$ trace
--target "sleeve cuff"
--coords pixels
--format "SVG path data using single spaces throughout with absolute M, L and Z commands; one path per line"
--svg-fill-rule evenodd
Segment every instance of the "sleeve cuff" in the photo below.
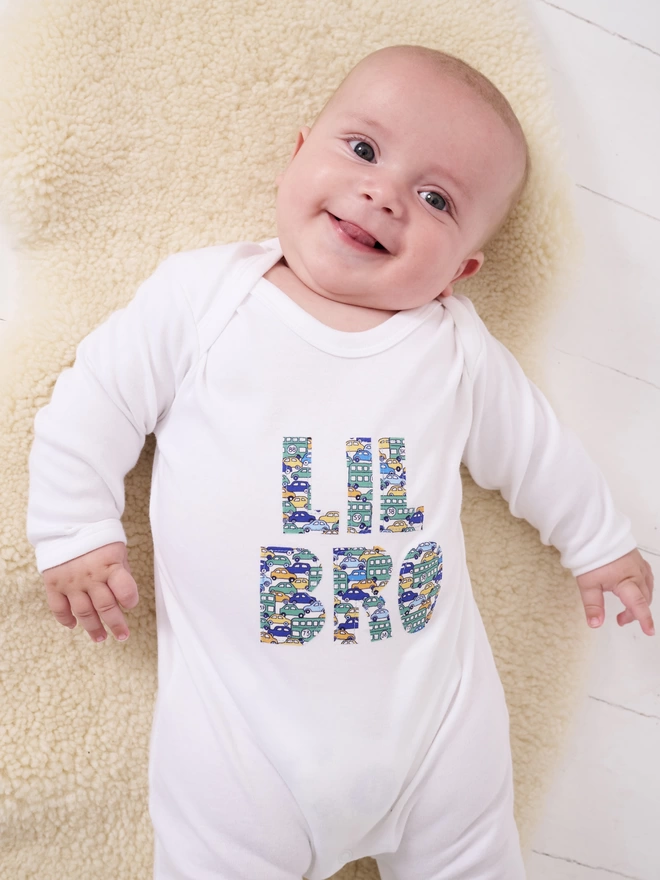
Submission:
M 83 528 L 73 536 L 59 537 L 42 541 L 35 548 L 37 568 L 41 575 L 47 569 L 71 560 L 108 544 L 116 542 L 128 543 L 121 521 L 115 520 L 107 520 Z
M 579 576 L 616 560 L 637 548 L 637 544 L 633 535 L 629 534 L 626 538 L 621 540 L 618 544 L 611 548 L 606 554 L 586 565 L 580 565 L 574 568 L 571 567 L 571 571 L 574 577 Z

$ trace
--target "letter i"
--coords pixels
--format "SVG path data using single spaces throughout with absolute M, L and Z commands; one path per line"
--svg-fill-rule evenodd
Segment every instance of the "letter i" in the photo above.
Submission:
M 379 459 L 381 502 L 381 517 L 380 532 L 395 532 L 423 530 L 424 507 L 408 508 L 406 494 L 405 441 L 400 437 L 379 438 Z
M 349 438 L 346 442 L 347 483 L 348 502 L 347 533 L 371 533 L 373 506 L 373 475 L 371 445 L 371 437 Z

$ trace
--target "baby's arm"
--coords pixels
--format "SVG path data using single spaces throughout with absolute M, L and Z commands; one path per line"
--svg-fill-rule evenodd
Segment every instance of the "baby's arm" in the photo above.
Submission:
M 34 422 L 34 439 L 29 458 L 29 491 L 26 534 L 36 553 L 37 569 L 41 573 L 108 545 L 127 542 L 121 519 L 125 505 L 124 476 L 135 466 L 147 435 L 154 431 L 158 421 L 167 413 L 183 377 L 197 359 L 199 350 L 196 325 L 187 300 L 172 269 L 173 256 L 163 260 L 154 273 L 142 283 L 128 306 L 115 312 L 78 344 L 74 366 L 59 374 L 49 403 L 37 412 Z M 98 630 L 98 621 L 91 619 L 88 631 Z
M 602 473 L 586 451 L 579 437 L 568 427 L 561 424 L 544 395 L 528 378 L 511 352 L 490 333 L 469 300 L 462 298 L 477 323 L 482 341 L 482 351 L 475 367 L 472 423 L 462 459 L 476 483 L 484 488 L 500 490 L 514 516 L 525 519 L 539 531 L 542 543 L 555 546 L 560 552 L 561 563 L 576 577 L 617 560 L 636 548 L 629 519 L 616 510 L 611 494 Z

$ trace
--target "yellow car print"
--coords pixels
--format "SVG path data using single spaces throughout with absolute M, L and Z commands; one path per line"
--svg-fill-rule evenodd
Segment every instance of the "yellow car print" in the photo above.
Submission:
M 372 549 L 368 549 L 358 557 L 360 561 L 367 561 L 370 557 L 378 556 L 385 553 L 384 548 L 376 545 Z
M 295 580 L 296 576 L 283 567 L 277 567 L 270 570 L 268 574 L 273 581 L 278 579 L 291 581 Z
M 335 630 L 334 636 L 335 640 L 338 640 L 350 642 L 355 642 L 355 638 L 354 634 L 349 632 L 345 630 Z
M 409 526 L 408 522 L 404 520 L 399 520 L 391 523 L 387 526 L 386 531 L 395 532 L 401 532 L 410 527 Z
M 338 523 L 340 515 L 338 511 L 329 511 L 325 514 L 321 515 L 318 519 L 331 525 Z

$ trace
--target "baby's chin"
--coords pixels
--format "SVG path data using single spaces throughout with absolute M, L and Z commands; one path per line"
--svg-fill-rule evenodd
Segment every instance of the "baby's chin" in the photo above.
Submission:
M 348 305 L 363 309 L 370 309 L 376 311 L 390 311 L 395 312 L 407 307 L 403 302 L 398 306 L 395 299 L 375 298 L 366 294 L 354 293 L 343 293 L 323 292 L 322 296 L 328 301 L 333 302 L 339 305 Z

